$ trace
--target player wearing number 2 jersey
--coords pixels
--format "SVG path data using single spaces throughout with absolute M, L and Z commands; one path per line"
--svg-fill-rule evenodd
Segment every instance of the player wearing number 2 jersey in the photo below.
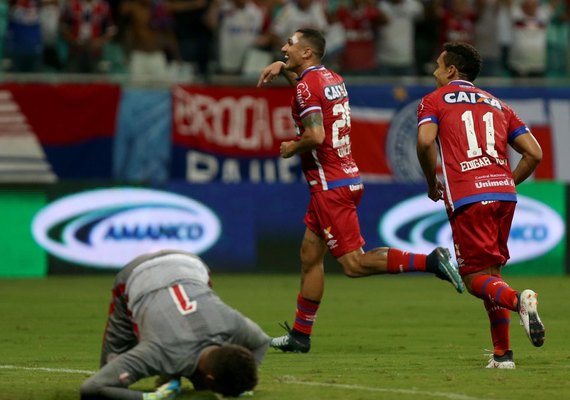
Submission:
M 343 79 L 337 74 L 321 65 L 309 67 L 302 72 L 296 86 L 296 93 L 292 100 L 292 114 L 297 130 L 297 136 L 302 137 L 305 131 L 302 119 L 309 118 L 313 114 L 321 114 L 324 132 L 330 132 L 330 135 L 325 134 L 322 144 L 311 151 L 300 153 L 304 174 L 312 192 L 327 190 L 349 185 L 361 185 L 361 180 L 358 168 L 352 156 L 350 138 L 350 111 L 348 94 Z
M 465 43 L 446 43 L 437 61 L 437 67 L 434 73 L 438 89 L 424 97 L 418 107 L 418 157 L 428 184 L 428 196 L 435 201 L 444 199 L 449 219 L 460 273 L 469 292 L 483 301 L 489 317 L 494 351 L 487 368 L 515 368 L 510 346 L 509 329 L 510 310 L 518 312 L 528 337 L 535 346 L 542 346 L 544 339 L 544 327 L 538 316 L 536 294 L 531 290 L 515 291 L 501 278 L 501 269 L 509 258 L 507 243 L 517 199 L 515 186 L 530 176 L 541 161 L 542 150 L 529 129 L 507 104 L 473 85 L 481 66 L 481 59 L 476 49 Z M 508 156 L 509 145 L 523 156 L 511 172 Z M 438 144 L 444 180 L 440 181 L 436 173 Z
M 298 154 L 301 158 L 303 171 L 311 192 L 310 202 L 304 220 L 306 228 L 301 247 L 301 290 L 297 297 L 297 306 L 294 325 L 292 329 L 285 325 L 288 334 L 272 339 L 271 346 L 279 350 L 305 353 L 309 351 L 312 329 L 324 290 L 324 259 L 327 248 L 342 266 L 344 273 L 350 277 L 361 277 L 376 274 L 424 271 L 433 273 L 442 279 L 450 281 L 460 293 L 465 289 L 455 266 L 451 264 L 448 249 L 437 248 L 430 255 L 410 253 L 386 247 L 363 251 L 364 240 L 361 235 L 356 208 L 362 196 L 363 188 L 358 168 L 352 156 L 350 131 L 351 127 L 349 97 L 343 79 L 320 63 L 325 51 L 325 40 L 319 32 L 311 29 L 300 29 L 292 35 L 282 49 L 287 62 L 278 61 L 271 64 L 262 71 L 258 86 L 268 83 L 282 74 L 296 89 L 292 101 L 292 114 L 297 130 L 297 139 L 281 143 L 281 157 L 288 158 Z
M 257 365 L 261 362 L 269 344 L 269 337 L 253 322 L 222 302 L 210 287 L 209 269 L 200 258 L 192 254 L 179 251 L 163 251 L 136 257 L 118 273 L 113 284 L 113 295 L 106 327 L 101 357 L 101 369 L 81 386 L 81 399 L 156 400 L 171 399 L 180 391 L 179 378 L 185 377 L 191 380 L 197 390 L 209 389 L 227 396 L 235 396 L 253 389 L 257 382 Z M 143 378 L 155 375 L 172 380 L 155 391 L 145 393 L 127 387 Z

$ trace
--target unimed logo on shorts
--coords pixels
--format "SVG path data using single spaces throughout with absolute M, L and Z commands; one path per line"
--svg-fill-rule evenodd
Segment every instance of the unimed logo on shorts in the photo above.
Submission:
M 133 258 L 143 253 L 163 249 L 177 249 L 199 254 L 210 248 L 219 238 L 221 231 L 221 224 L 216 215 L 205 205 L 182 195 L 142 188 L 111 188 L 83 192 L 62 198 L 50 204 L 38 212 L 34 218 L 32 228 L 34 239 L 49 253 L 67 261 L 99 268 L 117 268 L 123 266 Z
M 387 245 L 414 252 L 429 253 L 437 246 L 447 246 L 453 254 L 453 244 L 451 230 L 442 202 L 434 203 L 423 194 L 399 203 L 385 213 L 379 222 L 378 229 L 380 237 Z M 517 206 L 508 243 L 511 263 L 520 262 L 541 256 L 556 246 L 564 236 L 564 223 L 560 216 L 552 208 L 541 202 L 519 194 Z

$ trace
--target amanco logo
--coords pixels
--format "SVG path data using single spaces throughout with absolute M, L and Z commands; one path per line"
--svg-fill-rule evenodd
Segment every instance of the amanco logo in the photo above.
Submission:
M 385 213 L 379 222 L 378 229 L 380 237 L 390 246 L 427 254 L 432 251 L 435 246 L 444 246 L 453 249 L 453 244 L 451 231 L 442 202 L 434 203 L 423 194 L 401 202 Z M 518 201 L 509 239 L 510 263 L 516 263 L 538 257 L 547 252 L 557 245 L 563 237 L 564 231 L 564 223 L 560 216 L 552 209 L 543 203 L 525 196 L 518 195 Z
M 120 268 L 133 258 L 143 253 L 167 248 L 188 251 L 199 254 L 211 247 L 219 238 L 221 231 L 220 221 L 214 213 L 201 203 L 181 195 L 154 190 L 139 188 L 112 188 L 83 192 L 65 197 L 50 204 L 35 215 L 32 227 L 34 239 L 48 252 L 67 261 L 99 268 Z

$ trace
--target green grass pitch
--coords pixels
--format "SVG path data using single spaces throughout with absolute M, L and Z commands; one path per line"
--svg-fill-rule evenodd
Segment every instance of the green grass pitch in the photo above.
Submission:
M 352 280 L 339 275 L 327 275 L 324 298 L 314 330 L 312 351 L 307 354 L 287 354 L 269 349 L 260 371 L 260 383 L 253 398 L 261 400 L 308 399 L 324 400 L 423 399 L 477 400 L 488 399 L 570 399 L 570 310 L 569 305 L 570 277 L 507 277 L 514 289 L 531 288 L 539 293 L 539 311 L 547 330 L 545 346 L 533 348 L 518 321 L 518 315 L 512 314 L 511 338 L 517 370 L 487 370 L 484 349 L 491 347 L 487 317 L 481 302 L 468 294 L 458 295 L 449 284 L 429 276 L 379 276 Z M 78 387 L 98 365 L 100 344 L 110 297 L 111 276 L 53 277 L 43 280 L 0 280 L 0 400 L 58 400 L 79 399 Z M 296 275 L 243 275 L 223 274 L 213 276 L 214 288 L 225 301 L 259 323 L 271 336 L 283 334 L 277 323 L 286 320 L 292 323 L 299 280 Z M 211 393 L 195 393 L 188 382 L 184 381 L 181 399 L 216 399 Z M 149 379 L 136 384 L 140 389 L 151 389 L 154 380 Z

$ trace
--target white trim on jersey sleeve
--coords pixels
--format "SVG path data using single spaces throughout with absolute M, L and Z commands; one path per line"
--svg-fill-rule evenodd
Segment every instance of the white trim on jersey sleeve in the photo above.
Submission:
M 436 123 L 434 122 L 432 117 L 426 117 L 419 121 L 417 125 L 418 127 L 423 124 L 428 122 L 432 122 Z
M 311 106 L 302 111 L 299 115 L 300 119 L 301 118 L 308 113 L 314 111 L 318 110 L 322 112 L 322 108 L 319 106 Z

